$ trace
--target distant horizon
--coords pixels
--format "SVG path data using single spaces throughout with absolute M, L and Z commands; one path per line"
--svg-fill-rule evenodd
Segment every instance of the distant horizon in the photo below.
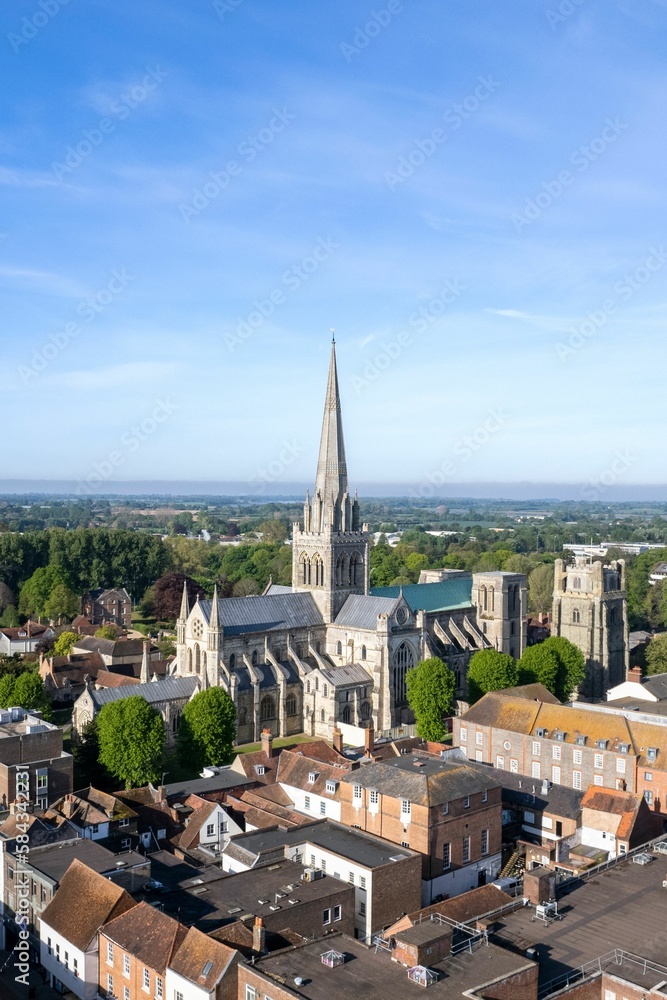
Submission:
M 448 483 L 419 490 L 413 484 L 397 482 L 362 482 L 357 485 L 360 500 L 373 498 L 412 499 L 416 503 L 436 500 L 521 502 L 530 501 L 548 503 L 561 502 L 602 503 L 645 502 L 654 503 L 667 502 L 667 484 L 620 484 L 596 488 L 596 496 L 587 495 L 592 491 L 580 483 L 553 483 L 518 481 L 514 482 L 482 482 Z M 81 499 L 98 498 L 193 497 L 202 496 L 250 500 L 256 502 L 301 501 L 312 484 L 307 482 L 272 483 L 264 489 L 253 489 L 249 481 L 183 480 L 142 480 L 106 481 L 96 486 L 72 480 L 24 479 L 0 479 L 0 496 L 56 495 Z

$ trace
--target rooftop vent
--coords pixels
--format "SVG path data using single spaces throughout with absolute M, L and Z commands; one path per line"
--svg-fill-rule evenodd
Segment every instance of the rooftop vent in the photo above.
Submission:
M 204 967 L 200 976 L 201 979 L 205 979 L 210 972 L 213 966 L 213 961 L 207 961 Z
M 331 968 L 345 964 L 345 955 L 333 949 L 321 954 L 321 958 L 322 964 Z

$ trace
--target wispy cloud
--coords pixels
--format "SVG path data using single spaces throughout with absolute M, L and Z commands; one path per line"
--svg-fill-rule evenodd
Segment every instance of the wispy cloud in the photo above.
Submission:
M 86 289 L 78 280 L 52 272 L 28 268 L 6 266 L 0 265 L 0 282 L 6 286 L 15 287 L 68 298 L 83 298 L 87 293 Z

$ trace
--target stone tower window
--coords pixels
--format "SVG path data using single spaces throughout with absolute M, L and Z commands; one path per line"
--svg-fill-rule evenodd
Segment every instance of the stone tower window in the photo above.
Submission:
M 349 704 L 345 704 L 342 710 L 341 717 L 342 722 L 349 724 L 351 720 L 351 709 Z
M 288 716 L 295 716 L 297 713 L 297 705 L 296 698 L 293 694 L 287 697 L 285 704 L 285 711 Z
M 252 654 L 251 659 L 252 664 L 255 665 L 258 663 L 258 654 L 257 650 L 253 650 Z
M 229 669 L 234 671 L 235 667 L 235 654 L 231 653 L 229 659 Z
M 577 577 L 574 577 L 573 582 L 573 589 L 578 590 L 582 589 L 581 588 L 581 578 Z
M 408 644 L 404 642 L 399 646 L 394 655 L 394 698 L 396 704 L 402 704 L 407 700 L 406 687 L 406 676 L 407 670 L 414 666 L 414 659 L 412 649 Z
M 365 660 L 367 656 L 367 652 L 366 647 L 365 645 L 362 645 L 361 650 L 361 660 Z
M 577 608 L 573 609 L 572 618 L 573 623 L 578 624 L 580 623 L 581 619 L 580 610 Z
M 342 644 L 339 640 L 337 643 L 336 652 L 337 650 L 337 655 L 342 655 Z

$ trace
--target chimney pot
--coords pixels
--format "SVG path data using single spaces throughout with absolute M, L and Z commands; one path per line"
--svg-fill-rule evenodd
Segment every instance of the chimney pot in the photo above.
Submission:
M 266 936 L 266 932 L 263 920 L 261 916 L 256 916 L 255 919 L 253 929 L 253 951 L 264 954 L 266 950 L 265 940 Z
M 268 758 L 273 757 L 273 736 L 269 728 L 264 728 L 261 733 L 261 748 Z
M 371 757 L 374 749 L 374 729 L 372 726 L 365 730 L 365 756 Z
M 334 749 L 341 754 L 343 751 L 343 740 L 342 733 L 340 729 L 336 727 L 333 731 L 333 740 L 332 740 Z

